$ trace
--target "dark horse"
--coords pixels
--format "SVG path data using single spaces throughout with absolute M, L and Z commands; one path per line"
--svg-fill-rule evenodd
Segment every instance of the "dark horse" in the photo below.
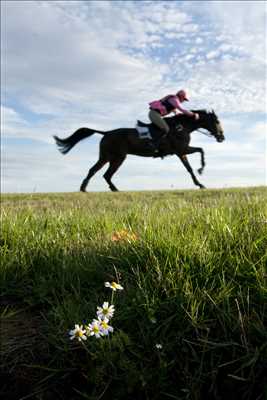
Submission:
M 104 177 L 112 191 L 118 190 L 111 181 L 111 178 L 121 165 L 129 154 L 145 157 L 162 157 L 166 155 L 177 155 L 191 176 L 195 184 L 201 188 L 205 188 L 197 179 L 190 165 L 186 155 L 198 152 L 201 154 L 201 168 L 197 171 L 201 174 L 205 166 L 204 155 L 204 150 L 200 147 L 193 147 L 189 146 L 191 132 L 203 128 L 209 131 L 210 135 L 215 137 L 218 142 L 222 142 L 224 139 L 223 130 L 219 120 L 214 111 L 210 112 L 203 110 L 193 110 L 199 114 L 199 121 L 182 114 L 166 118 L 166 120 L 170 127 L 170 132 L 167 137 L 163 138 L 159 141 L 159 145 L 160 153 L 156 153 L 149 139 L 140 139 L 139 135 L 136 129 L 132 128 L 121 128 L 105 132 L 84 127 L 79 129 L 69 137 L 62 139 L 54 136 L 60 151 L 65 154 L 78 142 L 96 133 L 104 135 L 100 142 L 100 148 L 99 159 L 93 167 L 89 171 L 86 177 L 81 184 L 80 190 L 86 192 L 86 187 L 93 175 L 107 163 L 109 163 L 109 167 L 105 173 Z M 153 138 L 157 138 L 158 130 L 153 124 L 140 124 L 147 126 L 151 133 Z

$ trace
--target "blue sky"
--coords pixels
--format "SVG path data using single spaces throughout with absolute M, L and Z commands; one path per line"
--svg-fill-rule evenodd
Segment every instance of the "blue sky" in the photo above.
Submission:
M 214 109 L 221 120 L 226 136 L 225 142 L 219 143 L 198 133 L 192 134 L 192 146 L 203 146 L 206 153 L 207 166 L 200 180 L 207 188 L 263 185 L 267 184 L 266 109 L 266 1 L 82 1 L 20 1 L 1 1 L 1 151 L 2 155 L 1 182 L 3 192 L 32 192 L 77 191 L 88 170 L 97 161 L 100 136 L 96 135 L 80 143 L 64 158 L 56 149 L 52 136 L 66 137 L 82 126 L 104 130 L 122 127 L 133 127 L 137 118 L 148 121 L 148 102 L 183 88 L 188 90 L 190 101 L 186 106 L 193 109 L 200 108 Z M 129 156 L 112 180 L 122 190 L 139 190 L 195 188 L 189 175 L 175 156 L 159 160 Z M 102 177 L 104 168 L 91 180 L 88 190 L 103 191 L 109 189 Z M 194 170 L 199 167 L 200 162 L 198 154 L 189 157 Z

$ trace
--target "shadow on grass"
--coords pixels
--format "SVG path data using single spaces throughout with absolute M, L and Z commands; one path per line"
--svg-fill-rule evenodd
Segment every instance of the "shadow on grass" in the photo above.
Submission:
M 5 399 L 79 399 L 84 398 L 92 400 L 102 399 L 157 400 L 173 398 L 178 399 L 221 400 L 226 399 L 263 400 L 266 392 L 267 358 L 267 348 L 259 321 L 259 333 L 254 329 L 254 335 L 259 337 L 258 346 L 242 341 L 238 323 L 234 323 L 235 315 L 228 315 L 230 323 L 225 322 L 226 332 L 221 331 L 219 320 L 223 314 L 218 308 L 207 307 L 208 312 L 202 323 L 194 322 L 185 311 L 188 299 L 185 293 L 181 293 L 183 286 L 178 283 L 175 291 L 166 292 L 164 280 L 159 282 L 158 274 L 151 260 L 151 249 L 137 245 L 138 247 L 124 245 L 115 247 L 83 248 L 70 249 L 68 253 L 63 249 L 51 249 L 49 256 L 46 251 L 33 255 L 27 269 L 19 276 L 16 265 L 9 267 L 2 304 L 1 380 L 3 384 L 2 392 Z M 83 319 L 94 318 L 96 307 L 106 300 L 104 281 L 119 280 L 125 287 L 125 293 L 116 304 L 115 333 L 108 339 L 91 340 L 86 351 L 78 344 L 69 341 L 68 330 L 73 328 L 74 323 L 82 323 Z M 142 286 L 140 285 L 138 268 L 143 268 Z M 162 351 L 155 348 L 157 343 L 162 343 Z M 201 265 L 195 269 L 201 271 Z

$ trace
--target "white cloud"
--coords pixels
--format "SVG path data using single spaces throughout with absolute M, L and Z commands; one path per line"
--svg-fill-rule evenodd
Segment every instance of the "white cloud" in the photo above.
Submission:
M 211 51 L 207 53 L 206 58 L 208 59 L 212 59 L 216 57 L 220 54 L 219 51 L 215 50 L 216 51 Z
M 13 109 L 9 107 L 4 107 L 6 106 L 1 105 L 1 130 L 2 132 L 4 128 L 10 126 L 10 124 L 23 124 L 25 121 L 22 120 L 17 112 Z
M 255 141 L 265 141 L 267 146 L 267 121 L 265 120 L 266 121 L 257 122 L 254 126 L 249 129 L 249 134 L 250 132 L 251 138 Z
M 203 43 L 203 39 L 201 37 L 197 37 L 195 41 L 197 45 L 198 44 L 202 44 Z

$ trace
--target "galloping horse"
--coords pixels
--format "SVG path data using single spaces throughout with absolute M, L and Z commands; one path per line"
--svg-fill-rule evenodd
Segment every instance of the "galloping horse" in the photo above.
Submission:
M 194 183 L 201 188 L 205 188 L 197 179 L 190 165 L 186 155 L 198 152 L 201 154 L 201 168 L 197 171 L 201 174 L 205 166 L 204 153 L 202 147 L 193 147 L 189 146 L 191 132 L 195 131 L 201 128 L 208 130 L 211 136 L 215 137 L 218 143 L 225 140 L 222 127 L 218 118 L 214 111 L 209 112 L 205 110 L 193 110 L 200 115 L 199 121 L 182 114 L 164 118 L 170 127 L 170 133 L 160 141 L 160 153 L 156 153 L 154 148 L 149 145 L 149 139 L 140 139 L 136 128 L 121 128 L 105 132 L 84 127 L 79 129 L 70 136 L 64 139 L 54 136 L 54 138 L 61 152 L 65 154 L 78 142 L 96 133 L 104 135 L 100 142 L 100 146 L 99 159 L 96 163 L 89 171 L 86 177 L 81 184 L 80 191 L 85 192 L 90 179 L 99 170 L 108 162 L 109 166 L 105 173 L 104 178 L 112 191 L 118 191 L 115 185 L 111 182 L 111 178 L 121 165 L 129 154 L 145 157 L 162 157 L 166 155 L 177 155 L 191 176 Z M 157 137 L 158 128 L 151 124 L 141 124 L 147 126 L 154 138 Z

